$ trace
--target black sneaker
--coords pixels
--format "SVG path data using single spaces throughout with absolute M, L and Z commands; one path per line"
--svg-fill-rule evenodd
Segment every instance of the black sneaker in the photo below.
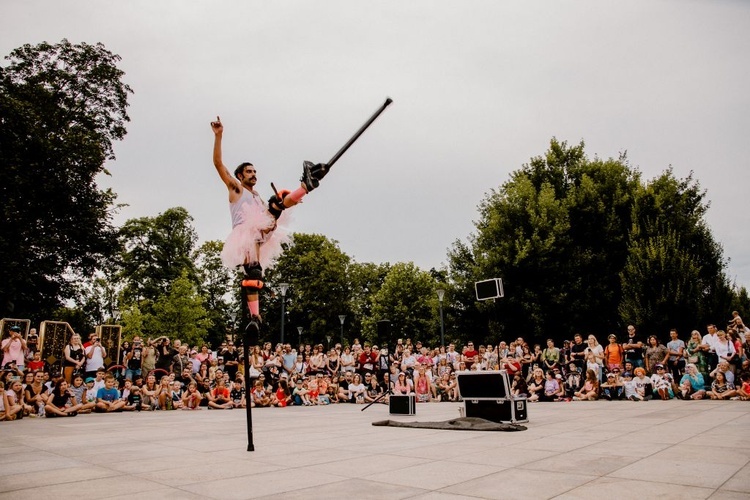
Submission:
M 303 161 L 303 174 L 300 181 L 305 184 L 305 187 L 308 193 L 310 192 L 319 186 L 319 180 L 313 175 L 313 171 L 315 167 L 314 163 L 307 161 Z

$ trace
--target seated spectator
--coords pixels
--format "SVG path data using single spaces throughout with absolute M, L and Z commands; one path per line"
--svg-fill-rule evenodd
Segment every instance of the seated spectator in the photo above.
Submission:
M 298 406 L 304 405 L 305 406 L 310 406 L 313 404 L 310 400 L 308 392 L 304 385 L 304 382 L 302 378 L 298 378 L 296 381 L 295 386 L 292 392 L 293 405 Z
M 726 361 L 720 361 L 715 369 L 710 373 L 710 377 L 714 379 L 716 378 L 718 372 L 722 372 L 726 380 L 731 383 L 734 384 L 735 379 L 734 374 L 731 370 L 730 364 Z
M 365 402 L 364 397 L 366 390 L 361 377 L 357 372 L 353 376 L 353 381 L 348 387 L 350 395 L 350 402 L 360 404 Z
M 115 387 L 115 378 L 109 373 L 104 380 L 106 386 L 98 390 L 96 405 L 94 409 L 97 412 L 105 413 L 110 412 L 120 411 L 125 404 L 125 402 L 120 399 L 120 392 Z
M 599 393 L 599 382 L 596 370 L 588 369 L 586 373 L 586 378 L 580 391 L 574 392 L 573 400 L 597 400 Z
M 569 363 L 568 371 L 565 376 L 564 383 L 565 396 L 568 398 L 574 397 L 576 392 L 580 390 L 582 386 L 582 377 L 575 363 Z
M 737 396 L 742 400 L 750 400 L 750 372 L 743 372 L 740 377 L 741 383 L 741 387 L 737 391 Z
M 44 408 L 44 414 L 49 418 L 61 416 L 64 417 L 72 417 L 76 416 L 78 411 L 82 405 L 76 404 L 75 399 L 72 394 L 66 381 L 62 380 L 54 389 Z
M 394 395 L 408 395 L 413 393 L 413 386 L 411 380 L 408 380 L 405 372 L 400 372 L 395 382 L 394 383 L 392 391 Z
M 661 364 L 656 364 L 656 373 L 651 376 L 651 381 L 654 392 L 663 400 L 668 400 L 674 398 L 673 386 L 675 383 L 674 379 L 671 373 L 667 372 L 665 366 Z
M 528 386 L 529 395 L 528 400 L 530 402 L 535 402 L 540 400 L 544 393 L 544 388 L 545 382 L 544 373 L 541 368 L 535 368 L 532 373 L 532 376 Z
M 24 415 L 22 400 L 22 383 L 18 380 L 12 380 L 9 384 L 9 389 L 5 389 L 4 383 L 1 389 L 2 393 L 5 420 L 13 420 L 22 419 Z M 21 395 L 19 398 L 19 392 Z
M 438 401 L 454 402 L 458 400 L 457 386 L 454 375 L 449 372 L 444 372 L 437 385 Z
M 539 395 L 539 401 L 560 401 L 563 394 L 563 388 L 560 382 L 561 376 L 558 379 L 553 370 L 548 370 L 546 374 L 546 379 L 544 385 L 544 392 Z
M 141 388 L 134 384 L 130 389 L 126 399 L 123 400 L 127 403 L 123 407 L 123 411 L 134 411 L 141 412 L 143 407 L 142 405 Z
M 73 376 L 73 385 L 69 388 L 75 399 L 76 403 L 81 405 L 78 411 L 79 414 L 90 413 L 95 406 L 95 397 L 90 401 L 87 394 L 88 390 L 87 386 L 83 381 L 83 377 L 80 373 Z M 91 386 L 93 387 L 93 379 L 91 379 Z
M 624 398 L 633 401 L 643 401 L 644 399 L 642 395 L 638 392 L 636 388 L 636 384 L 633 380 L 633 374 L 629 372 L 624 372 L 623 376 Z
M 182 400 L 183 404 L 182 408 L 188 410 L 196 410 L 200 409 L 200 404 L 202 400 L 202 396 L 198 389 L 197 382 L 193 381 L 188 384 L 187 390 L 183 393 Z
M 377 377 L 373 374 L 369 379 L 369 381 L 366 385 L 366 391 L 364 396 L 365 398 L 365 402 L 369 403 L 373 402 L 379 398 L 383 393 L 381 385 L 378 382 Z
M 650 379 L 646 375 L 646 370 L 640 366 L 634 369 L 635 376 L 633 379 L 636 389 L 636 391 L 642 400 L 650 400 L 653 396 L 653 390 Z M 658 364 L 652 366 L 655 372 Z
M 222 378 L 217 380 L 215 388 L 208 393 L 208 409 L 233 409 L 233 404 L 230 398 L 230 391 L 226 386 L 222 375 Z
M 701 373 L 699 373 L 695 364 L 689 363 L 686 366 L 686 372 L 683 376 L 680 382 L 680 391 L 675 395 L 679 398 L 684 399 L 691 399 L 695 400 L 702 399 L 706 395 L 704 378 Z
M 261 381 L 256 381 L 253 388 L 251 392 L 251 402 L 254 407 L 268 407 L 274 405 L 274 398 L 271 393 L 267 392 L 263 385 Z M 234 391 L 233 401 L 238 394 Z M 235 402 L 235 407 L 239 407 L 236 404 Z M 244 392 L 243 394 L 243 400 L 244 398 Z
M 170 409 L 181 409 L 183 405 L 182 400 L 182 384 L 179 380 L 175 380 L 169 383 L 170 389 L 170 396 L 171 400 Z
M 32 375 L 34 381 L 26 386 L 24 395 L 26 404 L 32 408 L 31 412 L 33 412 L 43 416 L 48 398 L 48 391 L 44 384 L 44 372 L 37 372 Z
M 624 388 L 622 380 L 619 377 L 619 373 L 612 372 L 607 374 L 605 382 L 600 387 L 600 394 L 602 398 L 609 401 L 614 400 L 621 400 L 624 396 Z
M 528 397 L 529 395 L 528 386 L 524 378 L 520 372 L 514 375 L 512 384 L 511 388 L 511 392 L 512 396 L 517 397 Z
M 728 382 L 723 372 L 718 371 L 716 377 L 711 386 L 711 389 L 705 393 L 712 399 L 717 399 L 720 400 L 733 398 L 737 393 L 732 383 Z
M 430 402 L 432 398 L 431 397 L 433 386 L 431 378 L 427 373 L 426 367 L 422 365 L 418 365 L 418 369 L 414 373 L 414 391 L 416 395 L 416 402 Z
M 291 404 L 292 398 L 291 393 L 288 387 L 288 383 L 286 379 L 282 378 L 279 381 L 277 389 L 275 395 L 277 402 L 277 406 L 281 407 L 285 407 Z M 331 387 L 336 387 L 332 385 Z

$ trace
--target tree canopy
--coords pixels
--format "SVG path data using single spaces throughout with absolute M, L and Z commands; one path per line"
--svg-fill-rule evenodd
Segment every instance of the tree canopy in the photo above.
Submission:
M 468 243 L 457 241 L 449 253 L 449 273 L 458 292 L 458 316 L 468 327 L 484 322 L 486 335 L 567 338 L 576 331 L 602 334 L 619 330 L 625 323 L 634 322 L 654 332 L 664 332 L 668 327 L 692 325 L 726 311 L 732 293 L 725 277 L 721 247 L 714 241 L 704 219 L 707 206 L 704 193 L 692 179 L 675 179 L 670 169 L 652 182 L 644 183 L 639 172 L 629 166 L 626 156 L 606 160 L 586 158 L 583 143 L 572 146 L 554 139 L 545 155 L 533 158 L 498 189 L 489 193 L 479 207 L 480 217 Z M 477 304 L 471 286 L 473 282 L 496 277 L 503 278 L 506 296 L 495 303 Z
M 2 212 L 0 219 L 0 305 L 3 314 L 41 318 L 76 293 L 72 284 L 83 276 L 91 276 L 94 270 L 117 251 L 116 231 L 110 222 L 116 193 L 98 188 L 95 176 L 105 171 L 104 161 L 114 158 L 113 142 L 122 139 L 126 132 L 128 96 L 133 90 L 122 81 L 124 74 L 117 66 L 120 57 L 108 51 L 103 45 L 73 44 L 64 40 L 56 44 L 25 45 L 12 51 L 6 58 L 9 64 L 0 68 L 0 161 Z

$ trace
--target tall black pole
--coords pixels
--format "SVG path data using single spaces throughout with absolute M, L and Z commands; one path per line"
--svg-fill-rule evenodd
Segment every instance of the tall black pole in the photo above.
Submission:
M 383 104 L 349 140 L 327 163 L 328 168 L 331 168 L 346 151 L 374 121 L 386 108 L 386 107 L 392 103 L 392 99 L 387 98 Z
M 245 391 L 246 407 L 246 415 L 248 442 L 247 451 L 249 452 L 254 451 L 251 406 L 251 389 L 250 366 L 249 347 L 251 336 L 250 330 L 253 328 L 251 326 L 246 332 L 245 338 L 243 344 L 244 368 Z

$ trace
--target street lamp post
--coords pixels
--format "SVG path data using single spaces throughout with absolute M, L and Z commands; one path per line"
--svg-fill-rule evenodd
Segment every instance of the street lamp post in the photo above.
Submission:
M 284 342 L 285 317 L 285 299 L 286 295 L 289 285 L 288 283 L 280 283 L 279 286 L 280 292 L 282 296 L 281 320 L 281 335 L 280 340 L 283 345 Z
M 301 338 L 303 330 L 303 328 L 302 326 L 298 326 L 297 328 L 299 337 L 298 340 L 298 345 L 301 345 Z
M 344 324 L 346 317 L 346 315 L 339 315 L 340 325 L 341 323 L 341 329 L 340 338 L 342 346 L 343 348 L 344 343 L 343 330 Z
M 436 291 L 439 301 L 440 316 L 441 330 L 441 346 L 445 348 L 444 337 L 444 329 L 443 306 L 443 302 L 445 291 L 444 289 L 437 289 Z

